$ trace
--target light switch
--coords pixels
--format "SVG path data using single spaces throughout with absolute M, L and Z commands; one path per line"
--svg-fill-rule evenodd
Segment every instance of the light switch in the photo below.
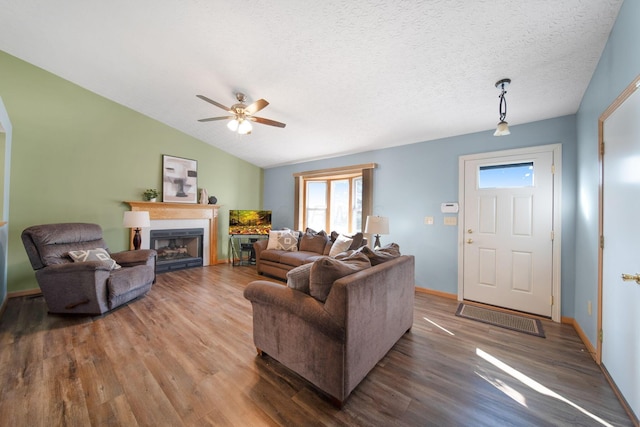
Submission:
M 455 216 L 445 216 L 444 219 L 444 225 L 449 225 L 453 226 L 457 225 L 457 217 Z
M 434 218 L 431 216 L 425 216 L 424 220 L 424 224 L 429 225 L 433 225 L 434 223 Z

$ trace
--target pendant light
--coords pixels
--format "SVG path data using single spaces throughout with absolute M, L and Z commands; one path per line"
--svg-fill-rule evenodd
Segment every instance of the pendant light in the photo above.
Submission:
M 496 82 L 495 87 L 499 89 L 501 92 L 499 96 L 500 101 L 499 104 L 499 114 L 500 120 L 495 131 L 494 136 L 503 136 L 511 134 L 508 127 L 508 124 L 505 120 L 507 112 L 507 105 L 505 95 L 507 92 L 506 90 L 511 82 L 511 79 L 506 78 Z

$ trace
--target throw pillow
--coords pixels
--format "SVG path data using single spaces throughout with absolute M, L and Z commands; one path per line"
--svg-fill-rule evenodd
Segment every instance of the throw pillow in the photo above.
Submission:
M 322 255 L 328 238 L 325 231 L 316 232 L 308 228 L 302 236 L 300 242 L 300 246 L 299 250 L 302 251 L 314 252 Z
M 310 270 L 313 264 L 314 263 L 308 263 L 297 267 L 287 272 L 287 287 L 309 294 L 310 292 L 309 286 L 310 278 Z
M 324 256 L 317 259 L 311 266 L 309 280 L 310 295 L 321 302 L 325 302 L 330 292 L 335 280 L 365 269 L 371 266 L 369 259 L 363 253 L 354 252 L 340 259 L 336 259 Z
M 353 250 L 358 249 L 362 245 L 364 237 L 363 233 L 359 232 L 351 236 L 347 236 L 352 239 L 352 243 L 349 249 Z
M 330 257 L 334 257 L 340 253 L 347 251 L 350 247 L 353 241 L 354 240 L 340 234 L 336 239 L 331 248 L 329 254 Z
M 109 254 L 105 249 L 101 248 L 95 248 L 97 249 L 72 251 L 68 252 L 68 254 L 74 262 L 80 262 L 99 261 L 110 269 L 112 270 L 121 268 L 121 266 L 116 263 L 116 261 L 111 258 Z
M 334 242 L 332 240 L 328 240 L 325 245 L 322 255 L 327 256 L 329 256 L 330 251 L 332 246 Z
M 368 257 L 370 261 L 372 266 L 380 264 L 398 257 L 401 255 L 398 244 L 394 243 L 389 244 L 375 250 L 373 250 L 367 246 L 364 246 L 357 251 L 364 253 Z
M 272 249 L 288 251 L 297 251 L 298 233 L 290 230 L 273 230 L 269 232 L 269 239 L 267 245 L 267 249 Z
M 345 236 L 345 237 L 353 239 L 353 240 L 349 248 L 354 250 L 359 248 L 362 246 L 363 242 L 364 236 L 362 232 L 358 232 L 351 236 Z M 340 234 L 334 231 L 331 234 L 330 238 L 332 242 L 335 242 L 340 235 Z

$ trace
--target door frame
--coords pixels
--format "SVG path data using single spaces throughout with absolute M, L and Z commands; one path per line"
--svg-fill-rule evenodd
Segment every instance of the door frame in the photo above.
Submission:
M 595 361 L 600 366 L 602 362 L 602 344 L 601 333 L 603 329 L 602 309 L 603 295 L 603 263 L 604 205 L 604 138 L 605 122 L 640 86 L 640 74 L 632 81 L 601 115 L 598 120 L 598 157 L 599 163 L 598 210 L 598 238 L 598 287 L 597 332 Z
M 562 235 L 561 230 L 562 207 L 561 203 L 562 175 L 562 144 L 553 144 L 536 146 L 459 156 L 459 190 L 458 201 L 459 205 L 458 224 L 458 293 L 457 297 L 458 301 L 463 301 L 464 267 L 464 232 L 465 168 L 465 162 L 479 160 L 495 161 L 499 162 L 501 158 L 508 156 L 533 154 L 543 152 L 552 152 L 553 158 L 553 213 L 552 272 L 552 295 L 553 299 L 551 319 L 555 322 L 561 322 L 561 240 Z

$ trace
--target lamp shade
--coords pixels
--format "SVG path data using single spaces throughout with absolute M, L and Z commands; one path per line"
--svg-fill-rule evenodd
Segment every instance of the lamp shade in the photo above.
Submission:
M 389 222 L 387 217 L 375 216 L 368 216 L 366 222 L 365 229 L 365 233 L 383 235 L 389 234 Z
M 239 134 L 245 135 L 251 133 L 252 129 L 252 125 L 249 121 L 245 119 L 240 122 L 237 130 Z
M 237 119 L 232 119 L 234 120 L 229 121 L 227 125 L 228 129 L 235 132 L 238 129 L 239 123 Z
M 150 227 L 150 219 L 148 211 L 125 211 L 123 219 L 123 226 L 129 228 L 135 228 Z
M 510 135 L 510 131 L 508 127 L 508 123 L 505 121 L 500 121 L 497 126 L 494 136 L 503 136 Z

